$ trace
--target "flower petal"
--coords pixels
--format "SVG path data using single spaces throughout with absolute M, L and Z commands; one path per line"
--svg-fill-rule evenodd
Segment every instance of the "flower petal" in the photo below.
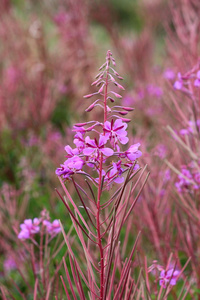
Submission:
M 112 149 L 108 148 L 104 148 L 99 150 L 106 156 L 112 156 L 114 152 Z

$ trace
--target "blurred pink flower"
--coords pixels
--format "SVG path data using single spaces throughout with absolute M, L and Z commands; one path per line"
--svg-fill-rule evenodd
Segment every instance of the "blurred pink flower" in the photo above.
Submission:
M 60 224 L 58 220 L 54 220 L 52 223 L 46 220 L 44 220 L 43 223 L 46 227 L 47 231 L 51 236 L 55 236 L 56 235 L 61 231 Z
M 164 288 L 166 288 L 168 284 L 172 285 L 176 285 L 177 278 L 180 273 L 181 272 L 175 269 L 174 271 L 174 268 L 172 268 L 168 270 L 163 270 L 161 271 L 159 279 L 160 279 L 159 284 Z
M 16 269 L 17 265 L 16 267 L 16 263 L 12 256 L 8 256 L 4 261 L 4 269 L 6 272 L 10 272 L 12 270 Z
M 38 226 L 40 222 L 41 221 L 37 218 L 34 218 L 33 221 L 30 219 L 28 219 L 24 220 L 24 223 L 20 225 L 21 230 L 19 234 L 18 233 L 18 238 L 21 239 L 28 239 L 40 231 L 40 227 Z
M 200 69 L 197 73 L 196 77 L 197 77 L 194 83 L 195 88 L 196 87 L 200 87 Z
M 168 69 L 165 70 L 163 75 L 165 79 L 172 80 L 175 78 L 175 74 L 173 70 L 168 68 Z

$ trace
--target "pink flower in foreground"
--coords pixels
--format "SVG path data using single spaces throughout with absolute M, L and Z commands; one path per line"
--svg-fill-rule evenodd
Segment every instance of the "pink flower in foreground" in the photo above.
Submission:
M 77 148 L 73 149 L 68 145 L 66 147 L 65 145 L 65 150 L 67 153 L 68 154 L 67 157 L 69 157 L 69 158 L 74 156 L 75 155 L 79 154 L 79 152 Z
M 136 143 L 138 144 L 135 144 L 131 146 L 130 147 L 125 153 L 126 157 L 131 161 L 134 161 L 142 155 L 142 152 L 139 150 L 137 149 L 140 147 L 140 143 Z
M 105 181 L 109 182 L 107 183 L 109 184 L 113 182 L 120 184 L 124 182 L 124 177 L 122 175 L 124 170 L 121 167 L 121 160 L 116 163 L 113 162 L 112 165 L 113 166 L 109 172 L 108 171 L 105 177 Z
M 126 144 L 129 140 L 128 136 L 127 138 L 127 133 L 126 129 L 128 125 L 125 122 L 124 124 L 120 118 L 114 121 L 113 118 L 111 122 L 107 121 L 104 124 L 104 128 L 105 136 L 109 138 L 114 147 L 118 144 L 118 140 L 121 144 Z
M 159 284 L 164 288 L 166 288 L 168 284 L 172 285 L 176 285 L 177 277 L 178 277 L 180 273 L 181 272 L 177 270 L 173 270 L 175 269 L 173 268 L 169 269 L 168 271 L 164 270 L 161 271 L 159 279 L 160 279 Z
M 46 220 L 44 220 L 43 223 L 44 226 L 45 224 L 48 233 L 52 236 L 54 236 L 58 234 L 61 230 L 59 221 L 58 220 L 54 220 L 52 223 Z
M 84 161 L 78 156 L 74 156 L 72 157 L 67 159 L 64 163 L 64 164 L 59 165 L 62 167 L 56 169 L 56 175 L 61 176 L 66 179 L 67 178 L 68 178 L 72 175 L 76 173 L 76 172 L 81 170 L 84 164 Z
M 102 135 L 100 135 L 99 141 L 98 143 L 97 139 L 90 139 L 90 138 L 88 135 L 85 140 L 86 144 L 87 147 L 83 150 L 83 154 L 87 156 L 89 156 L 95 153 L 98 156 L 100 152 L 106 156 L 108 157 L 113 155 L 114 151 L 110 148 L 104 148 L 104 146 L 107 142 L 108 138 Z
M 34 218 L 33 221 L 30 219 L 28 219 L 24 220 L 24 223 L 20 225 L 21 230 L 19 234 L 18 233 L 18 238 L 21 239 L 28 239 L 40 231 L 40 227 L 39 226 L 40 220 L 38 218 Z

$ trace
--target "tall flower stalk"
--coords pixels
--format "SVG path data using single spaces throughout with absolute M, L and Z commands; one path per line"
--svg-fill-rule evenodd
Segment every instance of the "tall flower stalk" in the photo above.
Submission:
M 137 159 L 142 155 L 139 143 L 131 145 L 127 150 L 123 150 L 123 145 L 127 144 L 129 140 L 127 136 L 127 124 L 131 120 L 123 117 L 134 109 L 130 107 L 115 105 L 116 99 L 123 98 L 115 89 L 124 90 L 123 86 L 117 82 L 123 78 L 115 71 L 115 61 L 110 50 L 106 56 L 106 62 L 100 67 L 99 72 L 92 84 L 98 87 L 98 91 L 83 97 L 87 99 L 97 97 L 94 102 L 85 110 L 89 112 L 96 108 L 102 108 L 104 117 L 102 121 L 92 121 L 75 124 L 73 128 L 75 132 L 74 141 L 75 149 L 68 145 L 65 147 L 67 159 L 56 171 L 66 196 L 64 198 L 57 189 L 58 194 L 68 210 L 84 251 L 88 272 L 81 271 L 80 262 L 73 252 L 67 237 L 63 231 L 70 255 L 70 267 L 75 268 L 72 274 L 80 299 L 85 299 L 81 277 L 87 287 L 90 299 L 112 299 L 120 299 L 125 292 L 131 300 L 133 286 L 131 276 L 131 265 L 134 252 L 138 239 L 137 237 L 129 257 L 123 262 L 120 252 L 120 234 L 122 227 L 130 215 L 147 179 L 148 174 L 142 185 L 140 182 L 146 168 L 140 169 Z M 81 207 L 72 198 L 67 187 L 70 183 L 74 185 L 81 204 Z M 72 295 L 76 293 L 65 263 L 67 277 Z M 130 182 L 142 169 L 142 171 L 134 186 Z M 108 193 L 117 183 L 118 186 L 112 196 Z M 121 265 L 120 278 L 116 277 L 116 270 Z M 63 280 L 68 300 L 70 295 Z M 84 176 L 87 188 L 85 188 L 81 178 Z M 132 194 L 134 201 L 130 201 Z

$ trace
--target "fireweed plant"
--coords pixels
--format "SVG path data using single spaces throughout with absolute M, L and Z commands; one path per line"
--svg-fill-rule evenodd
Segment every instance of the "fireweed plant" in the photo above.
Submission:
M 133 144 L 125 151 L 122 147 L 128 143 L 127 130 L 127 124 L 131 120 L 124 117 L 134 108 L 113 105 L 117 99 L 123 98 L 115 89 L 124 90 L 123 86 L 119 84 L 117 80 L 123 80 L 114 69 L 116 63 L 110 50 L 106 56 L 106 61 L 100 68 L 95 80 L 92 84 L 98 87 L 98 92 L 86 95 L 85 100 L 96 96 L 97 98 L 85 111 L 90 112 L 96 107 L 100 107 L 103 111 L 103 121 L 92 121 L 75 124 L 73 128 L 75 132 L 74 140 L 75 148 L 71 148 L 68 144 L 64 149 L 67 153 L 65 161 L 56 171 L 66 196 L 64 197 L 56 190 L 69 213 L 83 248 L 87 265 L 87 271 L 81 271 L 82 255 L 80 254 L 81 262 L 76 257 L 64 232 L 65 241 L 68 247 L 71 270 L 69 272 L 65 261 L 64 264 L 70 289 L 66 288 L 63 277 L 62 280 L 68 300 L 72 296 L 76 299 L 76 293 L 82 299 L 86 299 L 81 277 L 88 290 L 89 299 L 122 299 L 124 293 L 128 299 L 132 299 L 135 292 L 132 270 L 132 260 L 139 236 L 137 236 L 129 257 L 123 263 L 120 251 L 120 233 L 123 226 L 130 214 L 144 186 L 149 174 L 148 173 L 133 201 L 130 201 L 130 197 L 135 191 L 146 169 L 140 168 L 137 160 L 142 154 L 139 143 Z M 67 187 L 70 183 L 74 185 L 82 206 L 78 206 L 72 198 Z M 84 177 L 88 189 L 84 189 L 82 184 L 77 176 Z M 131 180 L 142 170 L 142 172 L 133 186 Z M 110 197 L 109 193 L 115 184 L 119 185 Z M 116 273 L 116 269 L 120 269 L 120 277 Z M 76 289 L 73 283 L 69 273 L 72 274 Z
M 38 218 L 30 219 L 25 219 L 21 225 L 20 223 L 20 230 L 17 230 L 13 225 L 13 228 L 18 240 L 11 246 L 9 242 L 4 246 L 6 249 L 6 259 L 4 262 L 4 271 L 2 275 L 5 277 L 6 285 L 2 284 L 1 283 L 0 288 L 2 299 L 52 299 L 53 295 L 55 294 L 59 296 L 62 292 L 62 286 L 58 284 L 59 274 L 63 262 L 57 259 L 60 253 L 66 257 L 66 253 L 61 251 L 65 243 L 61 238 L 63 236 L 60 234 L 61 228 L 58 220 L 54 220 L 51 222 L 48 211 L 44 209 L 41 212 Z M 9 239 L 12 238 L 10 234 Z

